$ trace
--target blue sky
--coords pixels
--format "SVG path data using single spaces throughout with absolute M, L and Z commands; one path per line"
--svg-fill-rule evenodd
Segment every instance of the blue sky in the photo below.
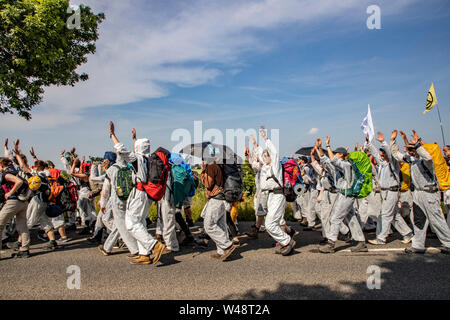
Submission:
M 126 1 L 87 0 L 71 2 L 86 4 L 106 14 L 106 20 L 102 25 L 96 53 L 82 69 L 90 74 L 90 80 L 73 88 L 48 88 L 42 106 L 36 107 L 30 123 L 9 115 L 0 117 L 0 138 L 20 138 L 26 151 L 32 144 L 41 158 L 56 160 L 60 150 L 76 146 L 82 155 L 101 155 L 112 147 L 107 131 L 109 119 L 115 121 L 119 138 L 131 147 L 130 131 L 135 126 L 139 137 L 149 137 L 154 148 L 161 145 L 170 149 L 178 143 L 169 138 L 177 127 L 193 131 L 194 120 L 202 120 L 204 129 L 256 129 L 263 123 L 268 129 L 280 129 L 280 152 L 284 155 L 291 154 L 300 147 L 310 145 L 316 138 L 331 135 L 333 146 L 351 146 L 364 140 L 360 126 L 370 103 L 375 129 L 389 134 L 394 127 L 409 132 L 413 127 L 426 141 L 442 143 L 436 109 L 423 116 L 426 94 L 430 84 L 434 82 L 447 140 L 449 144 L 450 93 L 450 2 L 444 0 L 416 1 L 366 1 L 362 0 L 332 1 L 146 1 L 142 0 Z M 368 30 L 366 7 L 375 3 L 381 7 L 381 30 Z

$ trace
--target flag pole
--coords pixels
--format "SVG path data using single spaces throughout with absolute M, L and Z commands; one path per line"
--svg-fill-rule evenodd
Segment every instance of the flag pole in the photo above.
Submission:
M 440 124 L 441 132 L 444 146 L 446 145 L 443 131 L 443 127 L 441 118 L 438 105 L 436 105 L 438 113 L 439 120 Z

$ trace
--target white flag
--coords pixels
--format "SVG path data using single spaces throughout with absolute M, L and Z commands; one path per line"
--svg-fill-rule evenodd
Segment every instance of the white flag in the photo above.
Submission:
M 363 129 L 364 135 L 368 134 L 369 136 L 369 141 L 372 141 L 374 137 L 374 126 L 372 120 L 370 105 L 368 105 L 368 111 L 366 116 L 363 120 L 361 127 L 362 131 Z

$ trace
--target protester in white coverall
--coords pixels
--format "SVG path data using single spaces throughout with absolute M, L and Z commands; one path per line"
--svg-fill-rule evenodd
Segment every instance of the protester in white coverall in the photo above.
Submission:
M 433 161 L 429 153 L 422 146 L 423 142 L 413 129 L 413 139 L 408 141 L 405 134 L 400 130 L 400 133 L 408 149 L 408 155 L 401 153 L 395 141 L 397 134 L 397 130 L 394 130 L 391 140 L 391 151 L 394 157 L 399 161 L 404 161 L 410 164 L 411 180 L 411 186 L 413 198 L 413 204 L 412 219 L 414 231 L 414 235 L 411 249 L 404 249 L 408 253 L 425 253 L 425 247 L 426 234 L 429 224 L 442 244 L 441 253 L 450 253 L 450 229 L 443 216 L 440 203 L 439 185 L 435 174 Z
M 331 164 L 335 167 L 338 178 L 335 185 L 340 192 L 336 201 L 336 206 L 333 211 L 331 217 L 331 225 L 327 243 L 319 247 L 319 251 L 323 253 L 335 253 L 334 247 L 338 237 L 341 224 L 345 218 L 348 222 L 348 223 L 353 239 L 357 242 L 357 246 L 351 248 L 352 252 L 367 252 L 367 247 L 365 244 L 365 238 L 353 207 L 356 198 L 346 195 L 347 189 L 351 187 L 353 180 L 353 170 L 352 165 L 346 158 L 348 154 L 345 148 L 339 148 L 334 151 L 333 152 L 330 146 L 330 137 L 327 135 L 326 142 L 327 148 Z M 321 156 L 320 161 L 326 162 L 327 158 Z
M 106 173 L 102 189 L 100 204 L 100 211 L 107 212 L 109 206 L 112 212 L 113 222 L 112 230 L 103 244 L 98 247 L 101 252 L 106 256 L 110 254 L 119 237 L 123 240 L 130 253 L 126 257 L 133 259 L 139 258 L 138 242 L 127 229 L 125 221 L 127 201 L 119 199 L 116 191 L 117 189 L 117 175 L 119 168 L 126 168 L 128 164 L 124 161 L 122 152 L 117 152 L 117 158 L 115 164 L 109 167 Z
M 400 190 L 400 166 L 397 160 L 391 156 L 390 145 L 387 144 L 384 139 L 384 135 L 379 131 L 377 140 L 381 142 L 381 148 L 379 152 L 372 142 L 368 141 L 368 147 L 370 152 L 377 162 L 378 166 L 378 182 L 380 183 L 382 203 L 381 208 L 381 213 L 377 221 L 377 226 L 376 239 L 372 240 L 368 242 L 375 245 L 381 245 L 385 244 L 392 224 L 403 237 L 402 242 L 406 244 L 410 242 L 413 236 L 412 231 L 407 225 L 397 208 Z
M 263 154 L 264 165 L 262 169 L 266 178 L 264 178 L 262 174 L 261 190 L 269 192 L 267 203 L 268 212 L 267 213 L 265 222 L 266 230 L 272 238 L 280 244 L 280 252 L 284 257 L 292 252 L 296 243 L 287 233 L 283 231 L 281 226 L 284 221 L 284 216 L 286 204 L 286 199 L 283 192 L 284 177 L 282 175 L 282 169 L 278 152 L 272 142 L 267 137 L 264 127 L 262 126 L 260 133 L 265 140 L 267 149 Z
M 174 203 L 172 179 L 171 175 L 169 175 L 167 180 L 167 184 L 166 191 L 163 198 L 157 203 L 157 213 L 158 211 L 157 221 L 156 234 L 161 235 L 168 250 L 172 252 L 179 252 L 179 243 L 177 238 L 176 227 L 176 222 L 175 215 L 176 209 Z
M 125 218 L 126 228 L 137 241 L 139 252 L 139 258 L 131 260 L 131 264 L 151 264 L 150 254 L 153 249 L 153 265 L 159 260 L 166 246 L 152 237 L 147 230 L 146 225 L 146 219 L 153 201 L 148 197 L 147 193 L 134 187 L 128 197 Z M 148 165 L 148 158 L 150 155 L 150 143 L 148 139 L 136 139 L 136 133 L 133 128 L 134 152 L 128 151 L 123 144 L 119 142 L 114 133 L 114 124 L 110 121 L 110 134 L 114 144 L 115 151 L 122 156 L 125 162 L 131 164 L 134 169 L 133 178 L 135 185 L 139 182 L 143 183 L 147 183 Z

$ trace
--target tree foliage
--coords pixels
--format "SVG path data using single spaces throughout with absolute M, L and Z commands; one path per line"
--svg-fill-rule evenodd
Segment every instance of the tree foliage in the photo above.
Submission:
M 89 7 L 80 6 L 80 29 L 69 28 L 67 22 L 71 15 L 68 11 L 69 0 L 0 0 L 0 113 L 16 113 L 27 120 L 31 119 L 30 110 L 41 102 L 45 87 L 53 85 L 69 85 L 73 86 L 78 82 L 88 80 L 88 75 L 84 73 L 80 74 L 75 71 L 78 67 L 87 62 L 87 55 L 94 53 L 96 49 L 95 42 L 98 38 L 98 26 L 105 18 L 103 13 L 94 14 Z

